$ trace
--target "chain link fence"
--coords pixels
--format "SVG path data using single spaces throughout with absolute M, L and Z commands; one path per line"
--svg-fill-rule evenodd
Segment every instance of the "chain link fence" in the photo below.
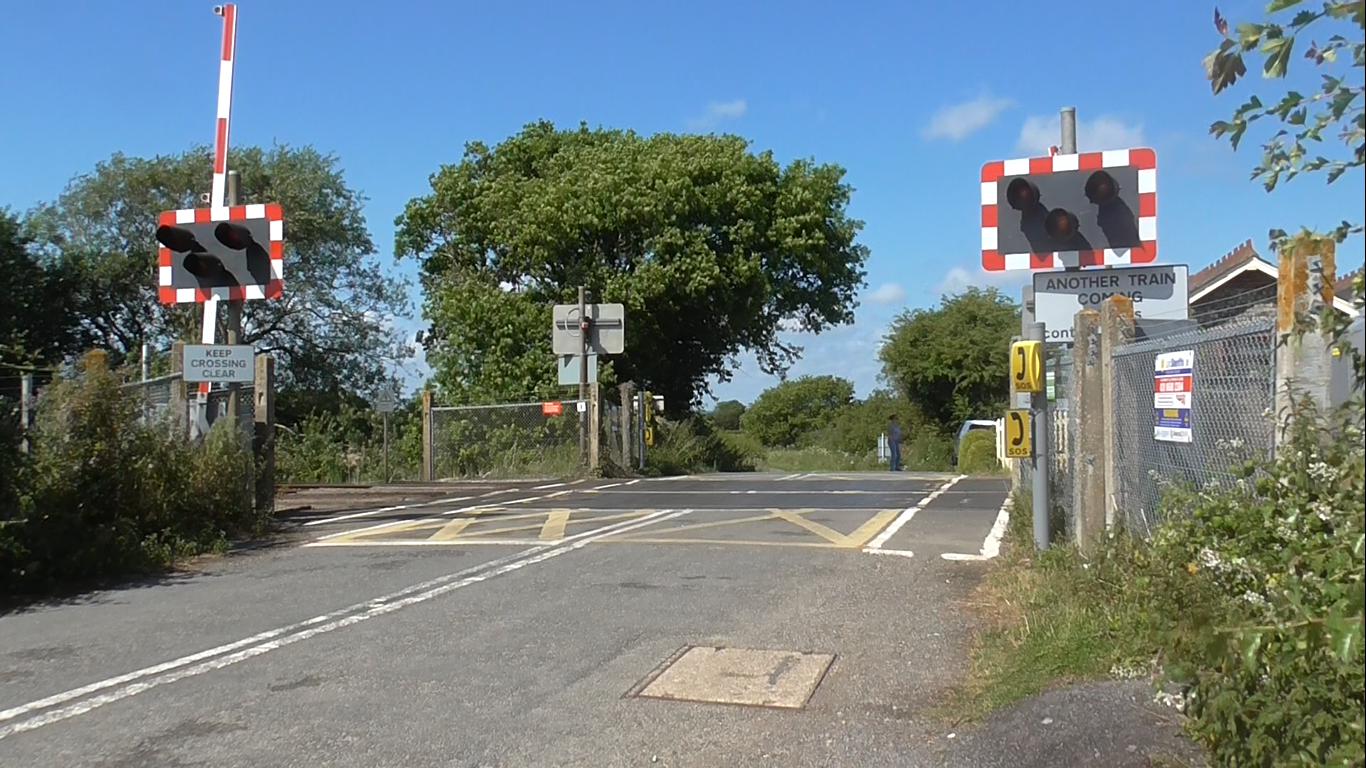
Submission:
M 141 417 L 146 424 L 177 417 L 182 425 L 188 426 L 194 422 L 197 410 L 194 384 L 185 384 L 180 373 L 125 384 L 121 387 L 141 402 Z M 254 386 L 243 385 L 238 388 L 238 421 L 242 434 L 249 437 L 254 430 Z M 230 393 L 227 388 L 218 388 L 210 391 L 205 408 L 205 423 L 211 426 L 227 415 Z M 176 401 L 184 403 L 184 413 L 173 414 L 172 410 Z M 176 387 L 188 387 L 187 397 L 177 397 Z
M 432 406 L 431 411 L 431 455 L 434 479 L 560 477 L 579 473 L 584 463 L 581 448 L 581 423 L 588 418 L 587 401 L 559 400 L 559 412 L 541 402 L 462 406 Z
M 1275 319 L 1273 311 L 1263 308 L 1226 318 L 1223 325 L 1183 331 L 1118 347 L 1113 356 L 1115 418 L 1112 447 L 1117 475 L 1115 506 L 1128 531 L 1147 538 L 1161 522 L 1161 498 L 1165 489 L 1175 484 L 1191 487 L 1226 486 L 1236 481 L 1230 470 L 1249 458 L 1269 458 L 1273 450 L 1274 431 Z M 1167 442 L 1155 439 L 1154 366 L 1159 354 L 1186 350 L 1194 351 L 1191 415 L 1191 443 Z

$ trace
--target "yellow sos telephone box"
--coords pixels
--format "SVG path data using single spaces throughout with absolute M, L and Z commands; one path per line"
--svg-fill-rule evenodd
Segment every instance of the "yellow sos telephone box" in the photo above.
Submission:
M 1034 457 L 1032 442 L 1032 414 L 1027 410 L 1012 409 L 1006 413 L 1006 454 L 1008 458 L 1023 459 L 1030 459 Z
M 1018 341 L 1011 344 L 1010 359 L 1011 383 L 1013 391 L 1018 392 L 1038 393 L 1044 391 L 1045 383 L 1043 356 L 1043 341 Z

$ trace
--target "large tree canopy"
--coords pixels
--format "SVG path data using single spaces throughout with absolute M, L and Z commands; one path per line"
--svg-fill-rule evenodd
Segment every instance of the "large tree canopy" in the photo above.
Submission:
M 385 365 L 404 351 L 388 321 L 407 305 L 403 286 L 380 272 L 361 210 L 362 198 L 346 184 L 335 158 L 312 149 L 277 146 L 269 150 L 248 147 L 233 150 L 230 166 L 241 174 L 241 203 L 280 202 L 286 212 L 285 300 L 246 302 L 242 341 L 280 358 L 281 385 L 309 389 L 370 389 L 383 377 Z M 178 155 L 136 158 L 119 154 L 97 165 L 92 173 L 75 178 L 56 202 L 38 207 L 28 219 L 29 230 L 49 263 L 60 264 L 73 283 L 70 311 L 79 319 L 85 342 L 122 354 L 134 352 L 144 341 L 163 349 L 174 338 L 197 338 L 201 309 L 184 305 L 169 309 L 157 303 L 155 228 L 159 211 L 199 206 L 199 194 L 209 187 L 211 162 L 208 149 L 197 148 Z
M 738 352 L 752 349 L 766 372 L 785 371 L 801 351 L 779 340 L 780 327 L 816 331 L 851 321 L 868 251 L 854 240 L 862 225 L 845 214 L 851 191 L 840 167 L 797 161 L 782 168 L 769 153 L 754 154 L 743 139 L 731 136 L 640 135 L 616 130 L 560 130 L 542 121 L 491 149 L 480 142 L 468 145 L 460 162 L 443 168 L 431 178 L 432 194 L 412 200 L 397 221 L 397 253 L 421 259 L 431 333 L 428 351 L 440 385 L 457 397 L 494 398 L 520 395 L 554 382 L 554 360 L 549 349 L 550 305 L 574 300 L 578 286 L 587 286 L 596 301 L 623 303 L 627 309 L 627 349 L 612 359 L 611 373 L 664 395 L 671 411 L 689 408 L 704 393 L 709 375 L 726 381 Z
M 768 446 L 783 447 L 796 445 L 802 438 L 816 433 L 820 428 L 828 426 L 836 414 L 854 401 L 854 385 L 846 379 L 828 376 L 807 376 L 783 382 L 764 391 L 741 417 L 743 428 Z
M 6 210 L 0 208 L 0 273 L 5 276 L 5 288 L 0 293 L 0 363 L 12 366 L 28 366 L 54 363 L 73 350 L 76 339 L 74 322 L 66 308 L 69 284 L 64 273 L 57 267 L 40 263 L 28 239 L 22 233 L 19 220 Z
M 994 417 L 1006 406 L 1009 393 L 1007 366 L 1011 338 L 1019 332 L 1019 307 L 995 289 L 971 288 L 961 294 L 943 297 L 940 307 L 905 312 L 894 321 L 880 353 L 886 378 L 935 426 L 948 435 L 965 419 Z

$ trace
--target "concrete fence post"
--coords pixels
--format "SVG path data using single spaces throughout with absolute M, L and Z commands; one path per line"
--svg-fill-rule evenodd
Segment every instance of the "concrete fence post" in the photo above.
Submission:
M 1132 299 L 1122 296 L 1115 296 L 1104 302 L 1101 311 L 1101 326 L 1100 347 L 1102 408 L 1099 428 L 1104 431 L 1104 518 L 1106 531 L 1115 531 L 1119 495 L 1117 455 L 1115 440 L 1118 433 L 1117 419 L 1115 355 L 1119 347 L 1130 342 L 1134 333 L 1134 305 Z
M 1322 412 L 1330 406 L 1333 364 L 1329 340 L 1321 330 L 1319 319 L 1325 309 L 1332 306 L 1335 280 L 1335 241 L 1330 238 L 1302 235 L 1292 239 L 1281 249 L 1278 273 L 1274 405 L 1276 422 L 1275 441 L 1278 446 L 1288 439 L 1295 415 L 1295 403 L 1305 398 Z
M 258 512 L 273 512 L 275 507 L 276 445 L 275 412 L 275 358 L 268 355 L 257 355 L 255 363 L 253 425 L 253 452 L 256 460 L 255 483 L 255 504 Z
M 1104 404 L 1101 362 L 1101 315 L 1094 310 L 1082 310 L 1075 315 L 1072 355 L 1073 386 L 1070 403 L 1073 453 L 1073 481 L 1071 490 L 1075 520 L 1076 543 L 1084 555 L 1091 555 L 1103 536 L 1105 507 L 1104 498 L 1104 467 L 1107 431 L 1102 422 Z

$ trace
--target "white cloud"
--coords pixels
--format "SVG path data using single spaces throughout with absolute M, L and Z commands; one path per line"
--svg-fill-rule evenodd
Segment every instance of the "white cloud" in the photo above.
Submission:
M 994 287 L 1009 295 L 1018 297 L 1020 288 L 1029 283 L 1032 278 L 1032 272 L 1017 270 L 998 272 L 988 272 L 979 268 L 973 271 L 960 267 L 953 267 L 945 276 L 936 287 L 936 292 L 940 295 L 960 293 L 971 287 Z
M 873 303 L 881 305 L 888 305 L 903 303 L 907 297 L 907 293 L 904 287 L 897 283 L 885 283 L 870 294 L 869 298 Z
M 730 101 L 718 102 L 711 102 L 702 115 L 691 118 L 688 122 L 689 129 L 696 131 L 713 129 L 723 122 L 742 118 L 747 112 L 747 103 L 745 99 L 735 99 Z
M 1085 152 L 1119 149 L 1141 146 L 1145 143 L 1144 130 L 1142 124 L 1130 125 L 1115 117 L 1102 115 L 1092 120 L 1079 119 L 1077 126 L 1077 146 L 1080 151 Z M 1057 146 L 1060 142 L 1060 116 L 1029 116 L 1023 124 L 1016 147 L 1021 153 L 1033 156 L 1047 155 L 1050 146 Z
M 922 133 L 926 140 L 944 139 L 957 142 L 989 125 L 1004 111 L 1014 104 L 1012 100 L 984 95 L 973 100 L 941 108 L 934 114 Z

